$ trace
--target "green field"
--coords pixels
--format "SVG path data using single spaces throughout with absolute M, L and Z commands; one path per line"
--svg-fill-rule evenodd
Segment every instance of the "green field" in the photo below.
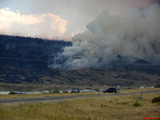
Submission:
M 20 104 L 8 104 L 0 105 L 0 120 L 141 120 L 143 116 L 144 117 L 160 118 L 160 103 L 153 103 L 151 102 L 153 98 L 160 95 L 159 93 L 156 93 L 152 94 L 143 94 L 142 100 L 140 99 L 140 95 L 136 95 L 116 96 L 103 96 L 97 97 L 83 98 L 66 100 L 60 101 L 36 103 Z M 135 102 L 140 104 L 140 106 L 134 106 Z

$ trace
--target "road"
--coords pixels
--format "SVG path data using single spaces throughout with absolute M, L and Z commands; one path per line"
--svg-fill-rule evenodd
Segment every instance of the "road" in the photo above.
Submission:
M 94 97 L 98 97 L 98 93 L 97 95 L 92 95 L 76 96 L 68 96 L 52 97 L 44 97 L 28 98 L 23 98 L 7 99 L 0 99 L 0 104 L 4 104 L 17 103 L 24 103 L 33 102 L 37 102 L 52 101 L 59 100 L 70 99 L 79 98 Z M 128 93 L 112 94 L 105 94 L 99 96 L 117 96 L 126 95 L 141 94 L 141 92 L 130 92 L 132 93 Z M 156 90 L 152 91 L 143 91 L 142 94 L 151 93 L 160 93 L 160 90 Z

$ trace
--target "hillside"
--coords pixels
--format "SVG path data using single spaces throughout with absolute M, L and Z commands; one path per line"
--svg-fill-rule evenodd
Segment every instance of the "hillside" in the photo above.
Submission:
M 35 38 L 29 38 L 31 37 L 25 38 L 27 37 L 8 36 L 0 35 L 0 57 L 1 63 L 5 61 L 7 65 L 8 64 L 13 65 L 17 67 L 28 68 L 28 67 L 32 67 L 37 65 L 43 67 L 47 67 L 50 61 L 56 57 L 59 52 L 61 52 L 63 47 L 71 45 L 71 42 L 60 41 L 56 40 L 52 41 Z
M 37 84 L 72 85 L 80 86 L 87 85 L 85 86 L 102 85 L 110 85 L 115 86 L 119 85 L 124 86 L 136 86 L 141 84 L 152 85 L 156 84 L 160 82 L 160 66 L 151 64 L 141 60 L 139 60 L 135 63 L 124 65 L 119 65 L 114 64 L 111 68 L 104 69 L 86 69 L 72 70 L 52 69 L 47 66 L 52 62 L 59 52 L 63 52 L 63 47 L 71 45 L 71 42 L 59 41 L 53 41 L 45 40 L 34 38 L 30 38 L 9 36 L 5 36 L 1 35 L 0 38 L 0 83 L 19 84 Z

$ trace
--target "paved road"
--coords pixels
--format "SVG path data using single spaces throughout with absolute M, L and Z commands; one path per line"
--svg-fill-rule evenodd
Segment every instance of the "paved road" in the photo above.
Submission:
M 12 99 L 2 99 L 0 100 L 0 104 L 4 104 L 15 103 L 22 103 L 33 102 L 37 102 L 50 101 L 61 100 L 68 99 L 79 98 L 94 97 L 98 97 L 98 93 L 97 95 L 92 95 L 78 96 L 68 96 L 54 97 L 44 97 L 30 98 L 20 98 L 16 99 L 18 98 Z M 113 94 L 104 94 L 99 96 L 115 96 L 128 95 L 137 94 L 141 94 L 141 92 L 133 92 L 131 93 L 127 93 Z M 156 90 L 152 91 L 143 91 L 142 94 L 151 93 L 160 93 L 160 90 Z

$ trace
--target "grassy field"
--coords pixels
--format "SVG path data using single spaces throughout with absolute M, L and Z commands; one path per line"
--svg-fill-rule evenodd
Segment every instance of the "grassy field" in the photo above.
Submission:
M 53 102 L 34 103 L 24 104 L 12 104 L 0 105 L 0 120 L 142 120 L 142 117 L 147 117 L 160 118 L 160 103 L 152 103 L 151 100 L 155 97 L 160 95 L 159 93 L 156 93 L 152 94 L 143 94 L 143 100 L 139 99 L 139 95 L 116 96 L 104 96 L 89 98 L 74 99 L 61 101 Z M 141 105 L 137 107 L 132 104 L 138 103 Z
M 35 97 L 33 98 L 42 97 L 53 97 L 68 96 L 80 96 L 93 95 L 97 95 L 97 93 L 95 92 L 92 92 L 88 93 L 56 93 L 42 94 L 14 94 L 4 95 L 0 95 L 0 99 L 10 99 L 15 98 L 13 99 L 24 98 L 31 98 Z
M 14 94 L 4 95 L 0 95 L 0 99 L 4 99 L 19 98 L 25 98 L 40 97 L 52 97 L 67 96 L 79 96 L 92 95 L 96 95 L 99 93 L 95 92 L 90 92 L 88 93 L 77 93 L 79 94 L 75 93 L 60 93 L 62 94 L 57 93 L 43 94 Z M 141 92 L 141 90 L 144 91 L 155 91 L 160 89 L 158 88 L 150 88 L 140 89 L 134 88 L 136 89 L 124 89 L 120 90 L 120 93 L 128 93 L 137 92 Z M 106 93 L 105 94 L 100 91 L 100 95 L 105 95 Z M 118 92 L 119 94 L 119 91 Z

